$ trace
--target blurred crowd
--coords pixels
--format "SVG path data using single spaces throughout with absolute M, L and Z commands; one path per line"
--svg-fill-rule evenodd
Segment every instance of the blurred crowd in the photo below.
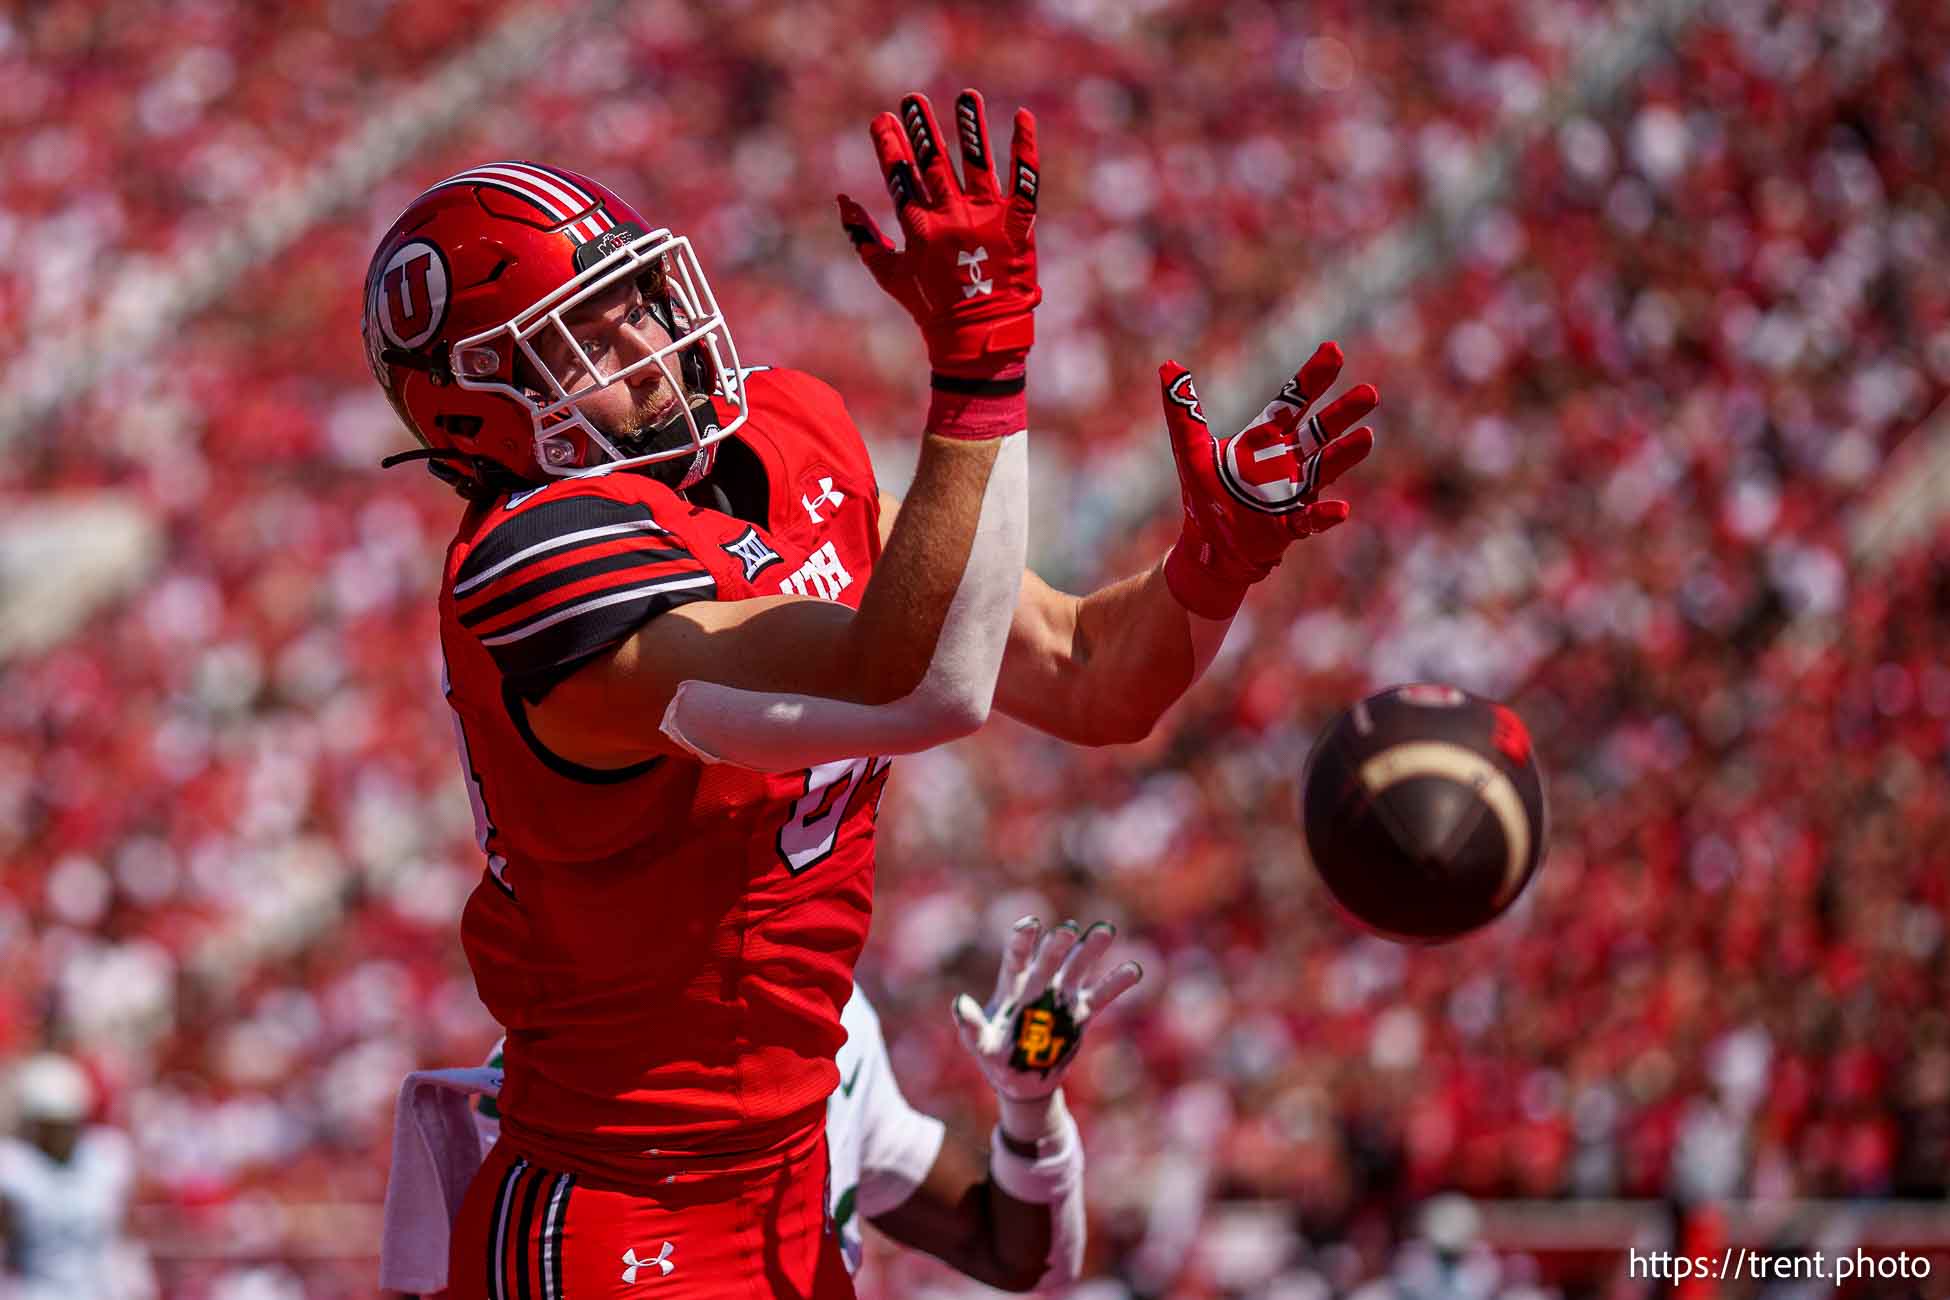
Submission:
M 444 54 L 469 38 L 498 7 L 476 0 L 429 6 L 355 0 L 305 0 L 271 7 L 213 0 L 161 4 L 114 0 L 36 5 L 0 18 L 0 132 L 9 162 L 0 189 L 0 337 L 32 340 L 73 329 L 112 308 L 136 306 L 157 273 L 249 215 L 253 199 L 302 176 L 380 104 L 414 84 Z
M 1345 339 L 1350 377 L 1380 385 L 1379 453 L 1346 484 L 1353 521 L 1301 547 L 1249 601 L 1218 664 L 1143 745 L 1079 752 L 1003 720 L 969 743 L 899 762 L 883 810 L 877 922 L 864 964 L 908 1096 L 979 1140 L 990 1112 L 945 1014 L 954 992 L 986 987 L 1005 927 L 1023 913 L 1114 919 L 1148 978 L 1094 1037 L 1071 1087 L 1090 1159 L 1094 1296 L 1405 1297 L 1430 1260 L 1415 1208 L 1445 1188 L 1485 1197 L 1944 1196 L 1950 1160 L 1945 731 L 1950 722 L 1950 532 L 1869 571 L 1850 559 L 1845 524 L 1883 481 L 1887 457 L 1950 390 L 1950 12 L 1927 0 L 1720 0 L 1601 111 L 1556 122 L 1522 153 L 1511 191 L 1467 217 L 1447 264 Z M 166 543 L 133 591 L 51 649 L 0 667 L 0 1058 L 52 1047 L 77 1057 L 135 1145 L 139 1202 L 182 1237 L 286 1243 L 281 1260 L 170 1259 L 173 1295 L 368 1294 L 371 1243 L 334 1240 L 352 1218 L 296 1211 L 379 1201 L 393 1092 L 409 1068 L 473 1062 L 494 1036 L 458 950 L 457 914 L 480 871 L 439 682 L 432 593 L 459 502 L 430 479 L 373 465 L 407 440 L 365 372 L 355 322 L 370 243 L 419 188 L 486 156 L 538 156 L 594 175 L 693 237 L 747 362 L 797 365 L 833 382 L 890 466 L 922 408 L 919 341 L 855 263 L 831 203 L 837 189 L 879 202 L 865 122 L 910 87 L 984 89 L 993 123 L 1024 102 L 1040 116 L 1044 286 L 1032 390 L 1042 484 L 1084 485 L 1107 454 L 1162 441 L 1156 362 L 1219 363 L 1311 278 L 1423 208 L 1501 127 L 1544 103 L 1608 8 L 1540 0 L 1292 7 L 1065 1 L 931 10 L 857 0 L 831 6 L 631 4 L 519 86 L 491 88 L 453 134 L 30 435 L 0 450 L 6 499 L 108 488 L 155 520 Z M 110 302 L 120 268 L 181 255 L 482 31 L 486 4 L 102 5 L 58 1 L 0 26 L 0 333 L 39 338 Z M 1376 686 L 1433 677 L 1510 700 L 1537 736 L 1551 796 L 1550 858 L 1519 908 L 1481 937 L 1420 951 L 1360 936 L 1310 879 L 1293 809 L 1307 746 L 1332 712 Z M 1176 534 L 1174 502 L 1057 567 L 1104 580 L 1155 562 Z M 1474 1256 L 1456 1295 L 1589 1294 L 1544 1261 Z M 881 1252 L 862 1295 L 960 1295 L 942 1268 Z

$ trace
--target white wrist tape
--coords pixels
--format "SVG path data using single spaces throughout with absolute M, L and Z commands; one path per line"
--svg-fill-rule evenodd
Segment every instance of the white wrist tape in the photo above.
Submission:
M 1088 1230 L 1084 1202 L 1084 1156 L 1080 1133 L 1059 1092 L 1051 1098 L 1050 1117 L 1052 1134 L 1041 1140 L 1042 1153 L 1034 1160 L 1015 1154 L 1004 1145 L 1002 1125 L 997 1126 L 991 1137 L 990 1172 L 995 1185 L 1015 1200 L 1051 1206 L 1051 1249 L 1045 1272 L 1036 1285 L 1040 1289 L 1073 1283 L 1081 1273 Z
M 998 1092 L 999 1112 L 999 1126 L 1004 1133 L 1017 1143 L 1036 1143 L 1055 1140 L 1075 1128 L 1059 1085 L 1047 1095 L 1026 1100 L 1016 1100 Z
M 678 745 L 707 763 L 727 762 L 762 771 L 784 771 L 867 754 L 900 754 L 928 749 L 978 729 L 987 718 L 1020 589 L 1026 549 L 1026 434 L 1005 437 L 989 474 L 969 555 L 941 628 L 930 665 L 918 687 L 897 701 L 875 706 L 797 694 L 743 690 L 699 680 L 681 682 L 663 716 L 661 730 Z

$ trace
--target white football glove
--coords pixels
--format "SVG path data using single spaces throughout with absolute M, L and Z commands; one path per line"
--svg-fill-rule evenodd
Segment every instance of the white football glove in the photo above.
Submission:
M 1130 960 L 1093 979 L 1093 971 L 1114 939 L 1116 927 L 1100 921 L 1081 934 L 1075 921 L 1066 922 L 1045 933 L 1039 918 L 1025 917 L 1016 923 L 1005 948 L 994 993 L 985 1007 L 964 992 L 951 1006 L 961 1042 L 1004 1102 L 1036 1102 L 1050 1097 L 1059 1089 L 1090 1019 L 1141 980 L 1142 969 Z

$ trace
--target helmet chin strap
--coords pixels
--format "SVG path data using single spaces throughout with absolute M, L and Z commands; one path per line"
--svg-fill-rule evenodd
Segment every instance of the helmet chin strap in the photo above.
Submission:
M 661 423 L 625 438 L 611 438 L 618 448 L 630 456 L 647 455 L 684 446 L 691 441 L 690 420 L 681 408 Z M 697 448 L 690 460 L 675 458 L 643 466 L 646 473 L 678 491 L 694 485 L 710 470 L 715 458 L 715 445 Z M 688 399 L 688 410 L 695 416 L 701 432 L 706 433 L 716 428 L 715 413 L 707 396 L 695 395 Z

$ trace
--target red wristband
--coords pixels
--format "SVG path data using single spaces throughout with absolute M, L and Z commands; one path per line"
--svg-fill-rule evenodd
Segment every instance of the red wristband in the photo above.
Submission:
M 1164 576 L 1169 592 L 1179 604 L 1192 613 L 1208 619 L 1225 620 L 1234 617 L 1243 601 L 1248 585 L 1221 576 L 1205 566 L 1195 551 L 1206 551 L 1210 548 L 1201 542 L 1190 544 L 1182 537 L 1165 559 Z
M 1025 373 L 1027 368 L 1019 362 L 995 376 L 979 380 L 938 374 L 933 375 L 931 402 L 924 429 L 927 434 L 964 440 L 991 440 L 1024 431 L 1027 427 Z

